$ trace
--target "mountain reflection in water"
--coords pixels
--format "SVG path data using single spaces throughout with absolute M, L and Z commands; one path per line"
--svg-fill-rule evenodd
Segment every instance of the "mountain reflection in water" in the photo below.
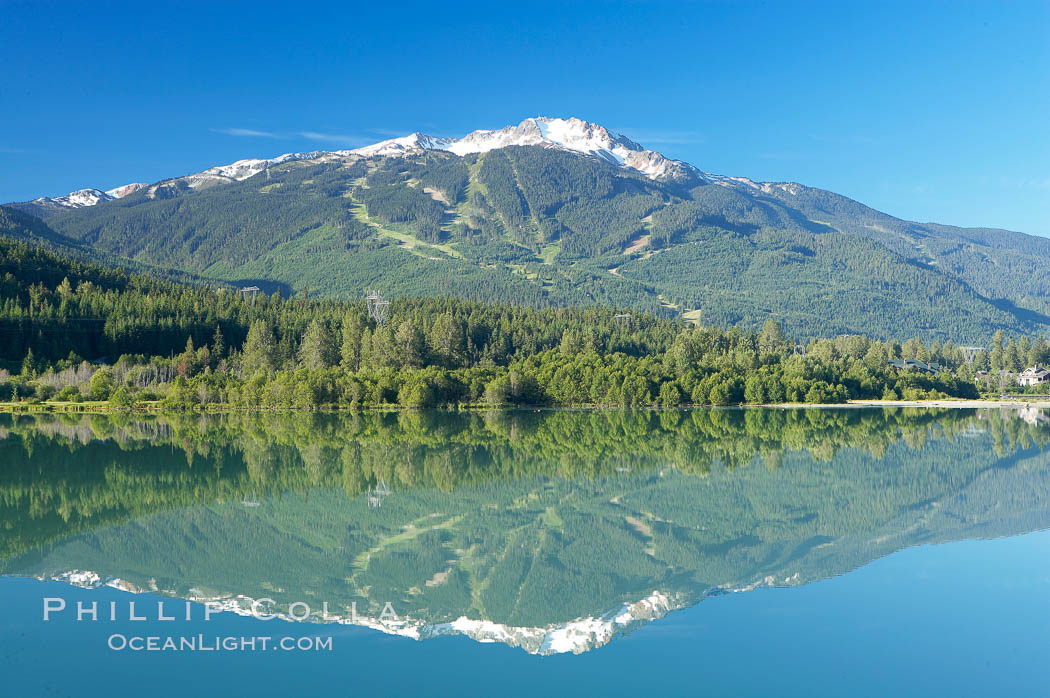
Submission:
M 310 621 L 351 622 L 419 639 L 455 633 L 543 654 L 588 651 L 654 618 L 720 593 L 802 584 L 843 573 L 909 545 L 1018 534 L 1050 526 L 1050 429 L 1044 413 L 1030 410 L 758 409 L 455 413 L 435 411 L 350 415 L 307 414 L 0 416 L 0 572 L 217 603 L 227 610 L 248 614 L 255 599 L 272 599 L 266 610 L 287 618 L 293 602 L 310 603 Z M 398 618 L 379 618 L 388 602 Z

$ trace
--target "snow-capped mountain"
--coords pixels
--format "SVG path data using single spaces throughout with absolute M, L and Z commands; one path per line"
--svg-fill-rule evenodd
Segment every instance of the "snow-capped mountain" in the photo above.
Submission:
M 78 190 L 63 196 L 55 197 L 40 197 L 32 202 L 41 206 L 51 208 L 79 208 L 93 206 L 103 202 L 118 199 L 148 186 L 143 183 L 131 183 L 107 191 L 91 188 Z
M 367 157 L 401 155 L 422 150 L 451 150 L 451 146 L 457 142 L 455 139 L 445 138 L 437 138 L 420 133 L 414 133 L 407 136 L 387 140 L 367 146 L 347 151 L 338 151 L 339 154 L 353 154 Z
M 75 191 L 63 196 L 55 197 L 40 197 L 32 202 L 45 206 L 52 206 L 66 208 L 79 208 L 89 206 L 93 206 L 101 202 L 112 200 L 116 197 L 106 192 L 92 188 L 88 188 Z
M 498 130 L 477 130 L 459 139 L 435 138 L 418 133 L 352 150 L 339 152 L 368 156 L 401 154 L 424 149 L 448 151 L 458 155 L 484 152 L 510 146 L 537 146 L 559 148 L 597 157 L 613 164 L 637 170 L 654 179 L 674 178 L 700 174 L 698 170 L 687 163 L 668 159 L 661 154 L 647 149 L 622 135 L 613 133 L 603 126 L 573 117 L 568 119 L 541 117 L 535 117 Z
M 251 158 L 212 167 L 197 173 L 152 184 L 134 183 L 108 190 L 84 189 L 59 197 L 42 197 L 32 202 L 46 207 L 79 208 L 113 200 L 144 189 L 151 198 L 163 195 L 170 188 L 198 189 L 249 178 L 274 166 L 293 161 L 319 161 L 388 156 L 403 156 L 428 150 L 445 151 L 461 156 L 511 146 L 536 146 L 562 149 L 601 159 L 614 165 L 635 170 L 655 180 L 717 179 L 684 162 L 670 159 L 600 125 L 575 118 L 534 117 L 497 130 L 476 130 L 461 138 L 442 138 L 416 133 L 349 150 L 286 153 L 272 158 Z
M 422 133 L 417 133 L 352 150 L 339 151 L 339 154 L 376 155 L 397 155 L 420 150 L 444 150 L 459 155 L 494 150 L 511 146 L 540 146 L 550 148 L 560 148 L 598 157 L 611 164 L 634 169 L 656 179 L 700 174 L 692 165 L 672 160 L 652 150 L 647 150 L 625 136 L 611 131 L 603 126 L 578 119 L 550 119 L 546 117 L 535 117 L 515 126 L 506 126 L 498 130 L 479 130 L 468 133 L 461 139 L 437 139 Z
M 599 157 L 611 163 L 637 170 L 654 179 L 661 179 L 698 171 L 684 162 L 671 160 L 656 152 L 646 149 L 622 135 L 612 133 L 605 127 L 576 118 L 563 119 L 557 118 L 537 117 L 527 119 L 516 126 L 508 126 L 497 131 L 479 130 L 449 144 L 445 149 L 460 155 L 482 152 L 509 146 L 535 145 L 549 147 L 557 147 Z

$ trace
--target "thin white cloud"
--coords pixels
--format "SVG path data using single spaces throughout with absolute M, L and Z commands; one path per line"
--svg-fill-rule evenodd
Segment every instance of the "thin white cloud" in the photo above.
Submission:
M 278 139 L 282 140 L 303 139 L 324 142 L 358 145 L 372 142 L 375 139 L 349 134 L 339 134 L 308 130 L 292 132 L 279 132 L 237 127 L 238 128 L 211 128 L 211 132 L 238 137 L 248 137 Z
M 241 128 L 214 128 L 210 131 L 227 135 L 242 137 L 282 138 L 282 136 L 275 133 L 253 129 Z
M 368 142 L 368 139 L 362 137 L 357 135 L 341 134 L 334 134 L 312 131 L 300 131 L 295 135 L 311 140 L 352 144 L 358 144 Z

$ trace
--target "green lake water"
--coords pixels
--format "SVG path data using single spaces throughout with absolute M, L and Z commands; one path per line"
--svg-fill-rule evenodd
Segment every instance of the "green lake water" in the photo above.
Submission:
M 1050 695 L 1050 420 L 1039 410 L 751 409 L 641 411 L 402 412 L 358 414 L 100 415 L 0 415 L 0 661 L 11 695 L 458 695 L 1021 695 Z M 220 648 L 225 637 L 286 639 L 295 647 Z

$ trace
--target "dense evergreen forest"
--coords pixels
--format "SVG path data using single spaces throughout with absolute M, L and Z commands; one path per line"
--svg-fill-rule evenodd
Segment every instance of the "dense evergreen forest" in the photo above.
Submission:
M 543 147 L 510 147 L 462 157 L 434 150 L 371 158 L 330 153 L 276 165 L 247 179 L 193 183 L 190 178 L 166 180 L 119 199 L 76 210 L 17 203 L 20 213 L 45 217 L 30 226 L 73 251 L 123 257 L 136 263 L 293 293 L 308 287 L 317 296 L 345 300 L 377 286 L 388 296 L 450 296 L 481 302 L 494 300 L 528 306 L 625 307 L 652 314 L 700 319 L 704 324 L 758 330 L 771 317 L 793 336 L 804 339 L 862 332 L 882 340 L 909 335 L 932 341 L 987 345 L 995 332 L 1036 335 L 1050 329 L 1050 241 L 1009 231 L 959 228 L 902 221 L 830 192 L 794 184 L 757 184 L 748 180 L 699 176 L 662 181 L 576 153 Z
M 389 306 L 385 324 L 376 323 L 362 302 L 315 300 L 305 296 L 243 295 L 228 288 L 176 283 L 67 259 L 25 242 L 0 238 L 0 358 L 7 366 L 0 375 L 0 399 L 17 403 L 103 401 L 127 408 L 146 401 L 171 409 L 229 406 L 279 408 L 485 405 L 618 406 L 834 403 L 856 398 L 977 397 L 979 389 L 1003 390 L 1003 372 L 1048 362 L 1050 346 L 1045 338 L 997 338 L 969 364 L 965 353 L 950 342 L 927 345 L 919 339 L 883 342 L 854 335 L 796 343 L 772 319 L 758 332 L 687 325 L 672 319 L 600 308 L 532 308 L 440 298 L 399 298 Z M 934 362 L 942 369 L 935 372 L 898 371 L 887 363 L 900 358 Z M 975 383 L 976 372 L 984 368 L 997 380 Z

